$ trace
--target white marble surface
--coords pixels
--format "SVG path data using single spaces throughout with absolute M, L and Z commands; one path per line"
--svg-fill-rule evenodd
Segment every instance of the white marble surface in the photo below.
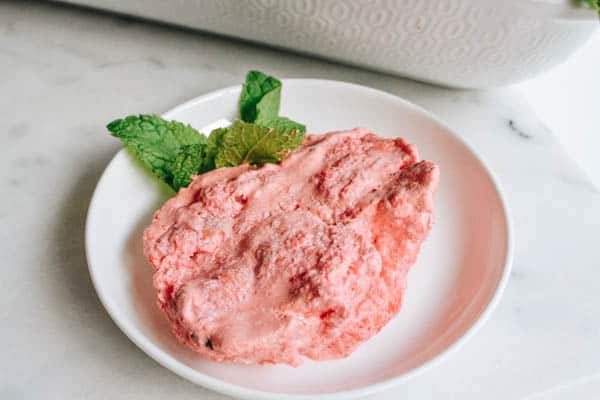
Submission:
M 600 148 L 600 120 L 597 116 L 600 102 L 600 28 L 590 39 L 587 43 L 561 65 L 532 80 L 515 85 L 515 89 L 523 94 L 524 98 L 529 102 L 536 113 L 544 122 L 558 137 L 561 143 L 599 189 L 600 187 L 600 158 L 597 153 Z
M 484 92 L 452 91 L 219 38 L 48 4 L 0 2 L 0 212 L 0 245 L 2 280 L 0 295 L 0 399 L 161 399 L 173 394 L 176 399 L 220 399 L 224 397 L 196 386 L 165 370 L 134 346 L 110 320 L 94 293 L 87 270 L 83 246 L 84 219 L 90 196 L 101 171 L 120 146 L 103 131 L 106 121 L 134 112 L 161 112 L 189 98 L 228 85 L 239 83 L 249 68 L 260 68 L 282 77 L 313 77 L 346 80 L 384 89 L 419 104 L 442 117 L 478 151 L 497 174 L 506 191 L 512 211 L 516 236 L 516 260 L 508 288 L 488 323 L 462 349 L 440 365 L 401 386 L 370 399 L 410 398 L 511 399 L 588 399 L 600 397 L 600 252 L 598 244 L 600 221 L 600 193 L 581 172 L 543 122 L 535 118 L 517 90 L 509 89 Z

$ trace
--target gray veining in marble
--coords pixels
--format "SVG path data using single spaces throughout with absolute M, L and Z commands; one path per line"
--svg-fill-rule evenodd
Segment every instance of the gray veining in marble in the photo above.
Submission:
M 481 92 L 444 89 L 221 38 L 53 4 L 10 1 L 0 3 L 0 218 L 1 289 L 0 294 L 0 399 L 161 399 L 174 394 L 177 399 L 220 399 L 224 397 L 187 382 L 152 361 L 120 332 L 99 303 L 89 278 L 83 247 L 85 214 L 93 189 L 104 167 L 121 146 L 104 132 L 106 122 L 126 114 L 142 112 L 160 113 L 183 101 L 218 88 L 239 83 L 249 68 L 263 69 L 281 77 L 310 77 L 351 81 L 385 90 L 414 102 L 439 115 L 471 144 L 494 170 L 506 192 L 513 217 L 516 236 L 516 261 L 507 291 L 487 324 L 459 351 L 448 360 L 406 384 L 371 399 L 411 398 L 510 399 L 594 398 L 600 394 L 600 251 L 598 231 L 600 224 L 600 195 L 578 170 L 543 123 L 533 117 L 527 105 L 510 89 Z

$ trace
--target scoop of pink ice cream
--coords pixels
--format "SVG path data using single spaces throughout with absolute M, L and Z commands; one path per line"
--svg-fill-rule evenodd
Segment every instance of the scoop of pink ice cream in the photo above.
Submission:
M 433 223 L 432 199 L 439 180 L 438 167 L 429 161 L 418 161 L 417 149 L 400 139 L 383 139 L 364 129 L 308 137 L 303 146 L 278 165 L 269 164 L 257 169 L 248 165 L 219 169 L 197 177 L 159 210 L 144 234 L 144 251 L 155 269 L 154 280 L 159 306 L 165 313 L 178 339 L 199 353 L 214 360 L 248 363 L 277 363 L 300 364 L 303 356 L 318 360 L 346 357 L 361 343 L 377 333 L 399 310 L 409 268 L 415 261 L 421 245 Z

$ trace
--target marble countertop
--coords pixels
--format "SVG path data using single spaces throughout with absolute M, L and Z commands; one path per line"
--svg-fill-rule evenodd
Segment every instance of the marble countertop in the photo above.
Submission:
M 591 39 L 562 64 L 533 79 L 514 86 L 532 106 L 537 115 L 556 135 L 571 157 L 573 157 L 597 188 L 600 188 L 600 158 L 597 154 L 600 147 L 600 118 L 597 118 L 597 108 L 600 103 L 600 76 L 598 72 L 600 67 L 600 29 L 590 38 Z
M 280 77 L 306 77 L 345 80 L 383 89 L 412 101 L 439 115 L 482 155 L 504 186 L 514 221 L 517 254 L 507 290 L 488 322 L 467 344 L 444 362 L 405 384 L 370 399 L 410 398 L 511 399 L 587 399 L 600 397 L 600 251 L 598 229 L 600 225 L 600 192 L 573 161 L 544 121 L 537 119 L 519 89 L 458 92 L 225 39 L 52 4 L 15 2 L 0 2 L 0 192 L 0 244 L 2 283 L 0 294 L 0 399 L 164 399 L 221 399 L 225 397 L 187 382 L 155 363 L 124 336 L 104 311 L 92 287 L 84 254 L 84 221 L 90 197 L 102 170 L 121 145 L 104 133 L 105 122 L 132 112 L 162 112 L 183 101 L 221 87 L 239 83 L 249 68 L 265 69 Z

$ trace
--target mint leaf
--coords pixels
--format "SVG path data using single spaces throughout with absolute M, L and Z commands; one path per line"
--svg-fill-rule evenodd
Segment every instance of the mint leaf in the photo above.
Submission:
M 176 191 L 183 187 L 187 187 L 192 182 L 192 176 L 200 173 L 200 168 L 205 159 L 205 152 L 206 146 L 202 144 L 195 144 L 182 146 L 173 163 L 173 167 L 172 174 L 173 174 L 172 187 Z
M 290 152 L 301 144 L 304 137 L 303 133 L 296 129 L 284 129 L 270 128 L 240 121 L 236 121 L 220 138 L 221 141 L 218 147 L 215 159 L 215 164 L 216 168 L 240 165 L 246 163 L 257 165 L 261 165 L 265 163 L 277 163 L 286 157 Z
M 191 126 L 179 122 L 166 120 L 154 115 L 142 115 L 136 116 L 132 115 L 122 119 L 118 119 L 108 124 L 107 128 L 113 136 L 119 138 L 132 153 L 158 177 L 175 189 L 178 185 L 174 185 L 175 169 L 175 163 L 184 146 L 206 146 L 207 139 Z M 178 177 L 179 183 L 182 179 Z M 178 163 L 183 164 L 179 159 Z
M 200 172 L 202 173 L 210 171 L 216 168 L 215 164 L 215 160 L 218 150 L 222 145 L 222 141 L 224 136 L 227 132 L 229 128 L 220 128 L 213 130 L 208 138 L 206 147 L 205 152 L 205 157 L 203 162 L 200 168 Z
M 302 124 L 298 123 L 287 118 L 278 116 L 280 105 L 280 98 L 282 85 L 280 81 L 259 71 L 249 71 L 248 73 L 240 95 L 240 112 L 241 120 L 247 122 L 252 122 L 265 127 L 270 127 L 280 129 L 296 129 L 305 134 L 307 128 Z
M 280 81 L 259 71 L 249 71 L 246 76 L 246 79 L 241 91 L 239 104 L 240 108 L 240 116 L 243 121 L 249 122 L 253 122 L 259 118 L 268 118 L 277 117 L 279 110 L 281 89 L 282 85 Z
M 261 118 L 256 121 L 256 124 L 266 127 L 280 129 L 294 129 L 299 131 L 304 134 L 306 131 L 306 126 L 290 119 L 285 117 L 275 117 L 273 118 L 269 118 L 265 119 Z
M 279 112 L 280 102 L 281 86 L 276 88 L 265 94 L 262 98 L 256 105 L 256 117 L 254 121 L 248 121 L 250 122 L 254 122 L 259 119 L 263 118 L 267 118 L 276 117 Z

